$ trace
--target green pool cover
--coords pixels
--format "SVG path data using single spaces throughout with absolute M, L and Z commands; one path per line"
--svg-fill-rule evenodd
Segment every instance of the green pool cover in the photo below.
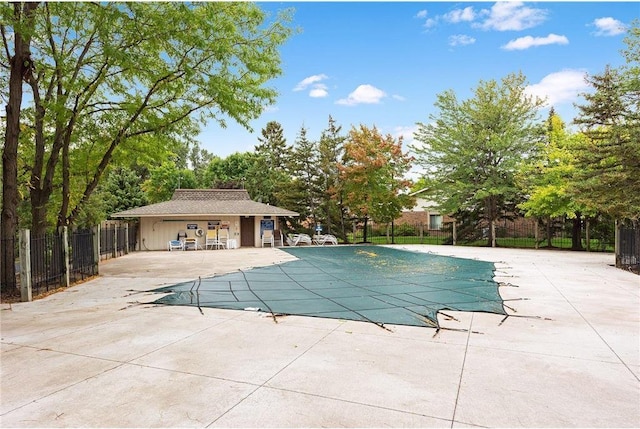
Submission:
M 487 262 L 435 255 L 377 246 L 314 246 L 285 248 L 280 249 L 298 257 L 295 261 L 186 282 L 153 290 L 161 293 L 172 292 L 154 302 L 160 304 L 263 311 L 278 315 L 297 315 L 373 322 L 381 326 L 388 324 L 439 327 L 437 316 L 441 310 L 472 311 L 506 314 L 497 283 L 493 280 L 494 264 Z

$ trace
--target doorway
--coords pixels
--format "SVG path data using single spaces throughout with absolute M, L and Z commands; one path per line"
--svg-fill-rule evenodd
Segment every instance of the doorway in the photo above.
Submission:
M 255 247 L 255 239 L 254 235 L 255 225 L 255 220 L 254 216 L 242 216 L 240 224 L 240 247 Z

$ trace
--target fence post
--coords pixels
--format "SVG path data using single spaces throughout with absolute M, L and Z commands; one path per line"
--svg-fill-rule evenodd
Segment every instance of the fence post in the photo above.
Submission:
M 92 232 L 94 236 L 93 245 L 93 251 L 94 271 L 96 275 L 99 273 L 100 249 L 100 239 L 101 235 L 100 230 L 101 226 L 99 224 L 92 228 Z
M 125 255 L 129 253 L 129 222 L 125 223 L 125 232 L 124 236 L 125 238 L 124 253 Z
M 453 223 L 452 238 L 452 245 L 454 245 L 455 246 L 457 242 L 457 235 L 456 222 L 454 219 Z
M 70 254 L 69 250 L 68 230 L 68 226 L 62 226 L 60 230 L 62 235 L 63 255 L 64 272 L 63 279 L 64 284 L 63 286 L 68 288 L 70 285 L 70 260 L 69 256 Z
M 22 302 L 31 302 L 32 300 L 31 265 L 30 244 L 30 230 L 26 229 L 21 229 L 19 237 L 19 249 L 20 271 L 21 299 Z
M 423 244 L 424 242 L 424 224 L 422 223 L 420 223 L 419 226 L 420 244 Z
M 620 237 L 620 225 L 617 218 L 616 220 L 615 218 L 614 231 L 614 242 L 615 264 L 616 268 L 620 268 L 622 264 L 621 265 L 621 260 Z
M 534 218 L 535 222 L 534 227 L 534 235 L 535 245 L 535 249 L 539 249 L 539 222 L 538 218 Z
M 113 237 L 113 244 L 112 257 L 115 258 L 117 257 L 117 250 L 118 246 L 117 237 L 117 226 L 115 225 L 114 224 L 112 229 Z
M 585 227 L 586 245 L 586 249 L 587 251 L 591 251 L 591 247 L 590 230 L 590 225 L 589 218 L 586 218 L 585 221 Z

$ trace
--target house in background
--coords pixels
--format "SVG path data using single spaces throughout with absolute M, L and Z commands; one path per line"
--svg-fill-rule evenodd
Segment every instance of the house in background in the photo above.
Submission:
M 443 227 L 443 222 L 450 222 L 454 220 L 447 215 L 443 216 L 436 207 L 436 203 L 421 196 L 427 192 L 427 187 L 412 193 L 409 195 L 416 197 L 416 204 L 412 208 L 403 210 L 402 215 L 394 221 L 396 225 L 404 224 L 419 225 L 423 225 L 430 230 L 439 230 Z
M 266 229 L 277 230 L 283 218 L 300 216 L 297 212 L 292 211 L 251 200 L 247 191 L 243 189 L 176 189 L 171 200 L 132 209 L 112 214 L 111 218 L 139 218 L 140 222 L 138 242 L 141 250 L 166 250 L 168 242 L 185 235 L 189 238 L 196 238 L 203 249 L 207 231 L 214 230 L 218 232 L 223 229 L 225 234 L 240 247 L 260 247 L 262 231 Z

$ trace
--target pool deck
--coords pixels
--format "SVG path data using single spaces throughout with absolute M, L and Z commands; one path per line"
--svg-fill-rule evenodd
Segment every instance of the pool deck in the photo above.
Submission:
M 146 292 L 157 287 L 249 267 L 267 265 L 294 259 L 289 254 L 272 248 L 173 252 L 140 252 L 102 262 L 99 277 L 33 303 L 1 304 L 0 427 L 506 427 L 640 427 L 640 277 L 613 267 L 613 254 L 559 251 L 430 246 L 405 246 L 409 249 L 494 262 L 501 293 L 512 317 L 480 313 L 445 312 L 439 319 L 443 329 L 388 325 L 388 331 L 370 323 L 294 316 L 272 318 L 260 312 L 202 308 L 150 305 L 159 295 Z

